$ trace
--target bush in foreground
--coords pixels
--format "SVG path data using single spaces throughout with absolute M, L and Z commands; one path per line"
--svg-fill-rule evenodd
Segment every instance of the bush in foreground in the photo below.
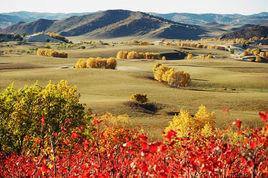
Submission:
M 17 90 L 11 85 L 0 93 L 0 150 L 7 152 L 11 152 L 16 151 L 17 153 L 26 152 L 28 145 L 24 144 L 28 135 L 42 137 L 46 133 L 51 133 L 58 132 L 61 130 L 60 126 L 66 118 L 70 118 L 71 123 L 70 128 L 79 125 L 83 123 L 83 117 L 85 116 L 84 107 L 79 101 L 80 96 L 75 87 L 70 85 L 65 81 L 60 81 L 59 83 L 53 84 L 51 81 L 47 86 L 43 87 L 37 84 L 31 85 Z M 46 115 L 46 121 L 44 125 L 40 121 L 42 115 Z
M 191 135 L 184 137 L 180 137 L 176 131 L 170 130 L 165 134 L 162 141 L 150 142 L 146 135 L 135 130 L 122 126 L 110 127 L 104 124 L 101 119 L 97 118 L 92 120 L 92 124 L 95 129 L 89 131 L 87 127 L 86 126 L 75 128 L 70 132 L 57 132 L 58 142 L 54 144 L 49 144 L 50 140 L 41 139 L 36 144 L 41 144 L 41 150 L 38 156 L 11 154 L 6 154 L 0 153 L 0 177 L 28 177 L 32 176 L 36 177 L 40 176 L 51 177 L 268 177 L 268 156 L 267 152 L 268 140 L 268 124 L 266 123 L 265 127 L 253 129 L 242 129 L 241 125 L 241 121 L 237 120 L 234 123 L 235 128 L 229 128 L 228 130 L 216 131 L 211 135 L 205 137 L 201 134 L 197 133 L 193 138 Z M 229 136 L 229 132 L 235 133 L 240 139 L 233 143 L 233 138 Z M 262 121 L 267 122 L 268 112 L 260 114 Z M 206 116 L 201 113 L 196 115 L 204 117 Z M 109 120 L 109 114 L 104 120 Z M 90 132 L 90 137 L 86 135 Z

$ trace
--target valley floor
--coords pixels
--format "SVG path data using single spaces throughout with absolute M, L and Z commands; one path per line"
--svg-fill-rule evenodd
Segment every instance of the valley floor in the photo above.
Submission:
M 38 80 L 38 84 L 45 85 L 50 80 L 55 82 L 61 80 L 67 80 L 72 84 L 76 85 L 81 95 L 81 102 L 85 104 L 92 109 L 94 113 L 102 114 L 108 112 L 116 115 L 123 114 L 128 114 L 131 118 L 132 126 L 139 126 L 147 132 L 153 138 L 159 138 L 162 130 L 167 126 L 173 115 L 177 113 L 183 108 L 188 110 L 193 114 L 201 104 L 205 105 L 211 111 L 215 111 L 217 118 L 217 126 L 222 128 L 229 126 L 234 119 L 240 118 L 244 124 L 250 127 L 254 127 L 262 124 L 258 117 L 258 112 L 268 110 L 268 64 L 260 63 L 252 63 L 237 61 L 229 58 L 228 52 L 218 51 L 217 50 L 211 51 L 199 49 L 183 49 L 174 47 L 152 46 L 127 46 L 121 45 L 116 47 L 108 46 L 89 49 L 63 50 L 69 54 L 69 59 L 52 58 L 26 54 L 19 55 L 13 54 L 8 54 L 0 57 L 0 89 L 4 89 L 9 84 L 14 82 L 15 87 L 21 87 L 27 84 L 31 84 Z M 130 50 L 153 51 L 171 51 L 175 49 L 179 50 L 190 51 L 194 54 L 200 54 L 213 53 L 217 59 L 202 60 L 198 59 L 188 60 L 161 61 L 151 60 L 118 60 L 117 70 L 93 69 L 75 69 L 73 67 L 78 58 L 83 57 L 97 56 L 104 57 L 115 56 L 116 52 L 123 49 Z M 190 87 L 178 89 L 170 87 L 162 83 L 153 80 L 152 68 L 158 62 L 163 63 L 167 65 L 190 73 L 192 80 Z M 155 114 L 146 113 L 131 107 L 127 104 L 131 95 L 136 93 L 146 93 L 150 101 L 157 104 L 158 110 Z M 16 48 L 28 48 L 33 46 L 25 46 Z

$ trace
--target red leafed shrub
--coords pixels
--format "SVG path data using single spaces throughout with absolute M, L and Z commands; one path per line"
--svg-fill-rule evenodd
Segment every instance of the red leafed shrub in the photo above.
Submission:
M 235 130 L 217 131 L 212 136 L 204 137 L 201 134 L 194 137 L 177 137 L 175 131 L 171 130 L 164 134 L 163 141 L 155 142 L 150 142 L 146 135 L 140 133 L 135 130 L 121 127 L 105 127 L 99 118 L 92 119 L 91 129 L 86 126 L 81 126 L 74 129 L 70 132 L 65 132 L 63 127 L 62 132 L 46 136 L 37 142 L 40 146 L 39 154 L 34 156 L 30 153 L 26 153 L 22 155 L 0 153 L 0 177 L 22 177 L 33 176 L 62 177 L 268 177 L 268 125 L 266 124 L 263 128 L 249 129 L 242 129 L 241 124 L 239 119 L 239 126 Z M 232 136 L 228 136 L 228 132 L 234 132 L 239 139 L 234 143 Z M 53 142 L 53 137 L 58 137 L 57 142 Z

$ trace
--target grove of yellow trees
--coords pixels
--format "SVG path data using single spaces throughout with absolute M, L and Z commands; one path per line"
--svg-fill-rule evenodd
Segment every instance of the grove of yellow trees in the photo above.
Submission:
M 158 59 L 156 60 L 161 59 L 160 53 L 145 52 L 129 51 L 118 51 L 117 55 L 116 56 L 117 59 Z
M 98 68 L 111 69 L 115 69 L 117 65 L 117 61 L 113 58 L 102 58 L 98 57 L 98 58 L 79 59 L 76 63 L 74 67 L 77 68 Z
M 260 49 L 256 48 L 250 49 L 251 48 L 247 49 L 240 55 L 243 56 L 253 55 L 257 56 L 258 55 L 262 57 L 268 58 L 268 51 L 263 51 Z
M 255 62 L 262 62 L 262 58 L 268 58 L 268 51 L 265 51 L 267 52 L 261 50 L 257 48 L 249 49 L 251 48 L 247 49 L 239 56 L 243 57 L 251 55 L 254 55 L 256 58 Z
M 69 40 L 65 38 L 65 37 L 58 34 L 59 33 L 51 32 L 47 32 L 46 34 L 53 38 L 66 42 L 69 42 Z
M 201 43 L 186 42 L 177 42 L 176 45 L 180 47 L 190 47 L 197 48 L 208 49 L 212 50 L 211 49 L 221 50 L 225 51 L 227 49 L 223 46 L 209 45 L 199 44 Z
M 158 64 L 155 65 L 153 69 L 154 79 L 160 82 L 162 82 L 166 83 L 170 86 L 179 88 L 180 87 L 185 87 L 189 85 L 191 80 L 190 76 L 191 75 L 183 71 L 175 71 L 175 69 L 173 68 L 168 67 L 158 63 Z
M 42 56 L 53 57 L 64 58 L 68 58 L 68 54 L 64 52 L 59 52 L 52 49 L 39 48 L 36 53 L 38 56 Z

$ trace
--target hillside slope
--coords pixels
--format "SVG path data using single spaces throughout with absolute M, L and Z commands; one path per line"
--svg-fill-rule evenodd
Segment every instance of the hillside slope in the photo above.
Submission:
M 246 25 L 244 26 L 236 29 L 235 28 L 233 32 L 227 33 L 221 36 L 221 39 L 226 39 L 243 38 L 248 39 L 254 37 L 268 37 L 268 26 L 250 25 Z
M 40 32 L 45 31 L 55 22 L 54 20 L 40 19 L 39 20 L 32 22 L 27 23 L 23 22 L 20 22 L 14 25 L 13 25 L 1 30 L 2 33 L 8 33 L 25 34 L 31 34 Z
M 60 33 L 61 35 L 68 36 L 79 36 L 84 35 L 88 37 L 101 38 L 109 38 L 131 36 L 138 36 L 156 38 L 183 39 L 197 39 L 201 36 L 206 34 L 205 30 L 199 26 L 193 25 L 189 25 L 175 22 L 171 21 L 158 17 L 153 16 L 142 12 L 136 12 L 124 10 L 110 10 L 104 11 L 81 16 L 75 16 L 62 20 L 49 20 L 41 19 L 37 21 L 28 23 L 21 23 L 14 25 L 2 30 L 2 32 L 9 33 L 13 33 L 24 34 L 22 33 L 30 34 L 43 31 L 48 31 Z

